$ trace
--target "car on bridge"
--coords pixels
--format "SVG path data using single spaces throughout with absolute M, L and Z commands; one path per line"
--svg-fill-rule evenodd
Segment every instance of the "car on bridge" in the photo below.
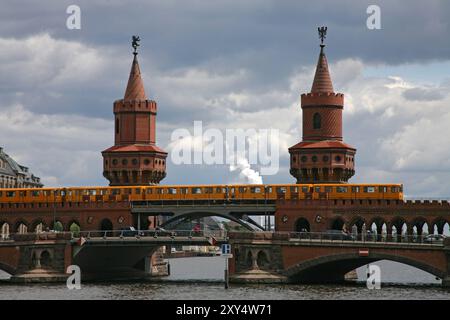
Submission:
M 355 240 L 354 236 L 341 230 L 327 230 L 326 232 L 322 234 L 322 239 L 327 240 Z
M 143 235 L 142 232 L 140 232 L 133 227 L 134 226 L 130 226 L 128 227 L 124 227 L 120 229 L 120 232 L 121 236 L 126 237 L 133 237 L 141 235 Z
M 439 234 L 430 234 L 426 236 L 425 236 L 423 241 L 426 243 L 443 243 L 446 237 L 445 235 Z

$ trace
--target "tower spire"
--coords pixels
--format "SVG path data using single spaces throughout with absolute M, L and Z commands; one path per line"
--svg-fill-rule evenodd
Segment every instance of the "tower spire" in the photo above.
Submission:
M 316 70 L 312 87 L 311 93 L 330 93 L 334 92 L 327 61 L 324 51 L 324 46 L 323 42 L 326 37 L 327 27 L 318 27 L 319 38 L 321 39 L 320 50 L 319 58 L 317 63 Z
M 139 47 L 139 43 L 140 39 L 139 36 L 132 36 L 132 46 L 134 50 L 133 53 L 134 56 L 131 68 L 128 82 L 124 97 L 124 101 L 141 100 L 147 100 L 147 96 L 146 96 L 139 65 L 137 58 L 138 53 L 137 48 Z

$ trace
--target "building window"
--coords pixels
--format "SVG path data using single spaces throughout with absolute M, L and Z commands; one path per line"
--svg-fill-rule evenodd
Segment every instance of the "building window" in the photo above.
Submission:
M 317 156 L 313 156 L 312 159 L 313 162 L 317 162 Z
M 133 165 L 137 165 L 138 164 L 138 160 L 137 159 L 133 159 L 132 162 Z
M 127 165 L 128 163 L 127 159 L 123 159 L 122 161 L 122 165 Z
M 306 162 L 307 160 L 307 156 L 302 156 L 301 159 L 302 162 Z
M 327 156 L 323 156 L 323 162 L 328 162 L 329 161 L 329 157 Z
M 321 115 L 319 113 L 315 113 L 313 116 L 313 129 L 320 129 L 321 127 Z
M 149 165 L 150 164 L 150 160 L 149 159 L 145 159 L 144 162 L 145 165 Z
M 341 162 L 341 157 L 340 156 L 336 156 L 335 159 L 336 162 Z
M 118 164 L 118 160 L 117 159 L 113 159 L 112 162 L 113 165 L 117 165 Z

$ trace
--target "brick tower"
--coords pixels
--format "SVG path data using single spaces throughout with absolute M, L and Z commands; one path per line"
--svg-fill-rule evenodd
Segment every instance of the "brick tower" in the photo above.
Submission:
M 289 148 L 290 158 L 290 173 L 297 179 L 297 183 L 346 183 L 354 174 L 354 158 L 356 149 L 343 142 L 342 125 L 342 114 L 344 103 L 344 95 L 340 93 L 335 93 L 333 87 L 324 50 L 323 40 L 326 34 L 326 27 L 321 27 L 318 32 L 321 39 L 320 52 L 311 92 L 301 95 L 301 101 L 303 128 L 303 138 L 301 142 Z
M 167 153 L 156 146 L 155 128 L 156 124 L 157 105 L 155 101 L 149 100 L 146 95 L 137 58 L 137 49 L 139 38 L 133 36 L 134 57 L 124 98 L 114 102 L 115 129 L 115 145 L 107 149 L 102 152 L 104 169 L 103 174 L 105 178 L 109 180 L 111 186 L 124 185 L 139 185 L 158 184 L 166 175 L 166 161 Z

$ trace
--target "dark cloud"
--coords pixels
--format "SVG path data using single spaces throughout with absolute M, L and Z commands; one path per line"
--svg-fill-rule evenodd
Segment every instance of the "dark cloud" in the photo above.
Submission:
M 407 90 L 403 92 L 403 96 L 408 100 L 413 101 L 431 101 L 442 100 L 445 96 L 441 90 L 442 89 L 436 88 L 413 88 Z

